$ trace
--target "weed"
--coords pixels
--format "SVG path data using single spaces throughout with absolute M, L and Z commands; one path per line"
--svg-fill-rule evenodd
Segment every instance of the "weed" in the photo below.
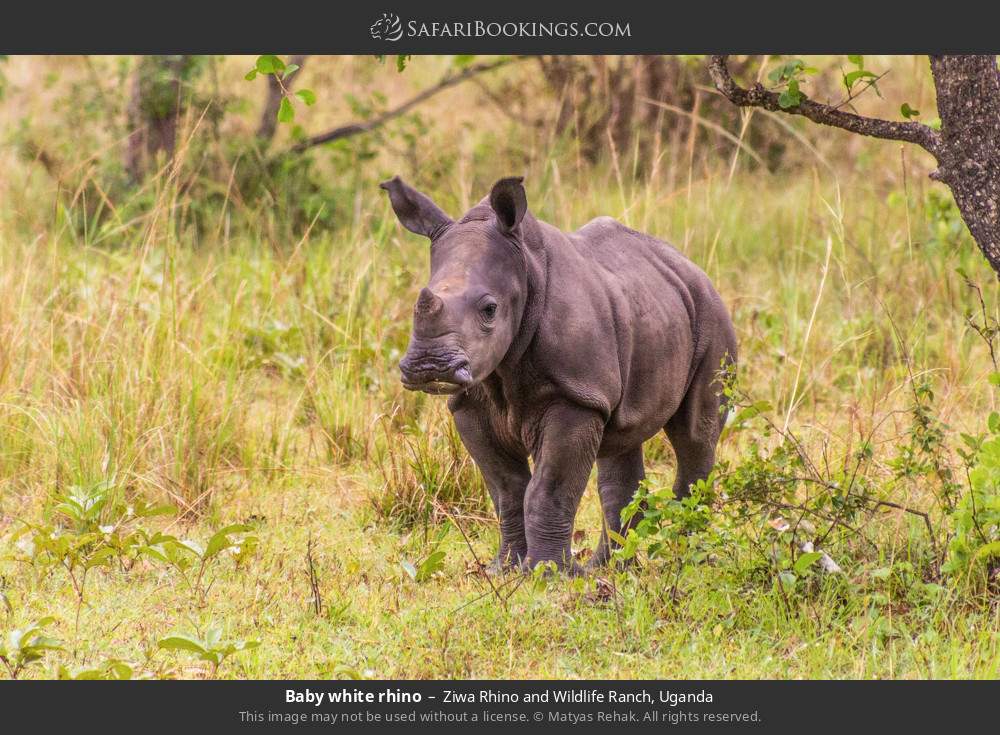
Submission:
M 382 482 L 381 490 L 372 496 L 372 503 L 378 515 L 392 524 L 405 529 L 420 524 L 435 524 L 445 519 L 449 514 L 478 521 L 489 517 L 492 513 L 482 477 L 466 452 L 451 421 L 436 412 L 426 417 L 426 423 L 417 429 L 405 429 L 391 436 L 387 424 L 383 422 L 383 429 L 387 432 L 385 444 L 378 459 L 378 467 Z
M 260 641 L 255 639 L 241 640 L 223 640 L 221 627 L 216 625 L 209 625 L 206 629 L 204 636 L 196 634 L 177 633 L 159 640 L 157 645 L 161 649 L 173 651 L 185 651 L 193 654 L 200 660 L 208 662 L 211 666 L 211 678 L 216 678 L 219 668 L 228 658 L 237 653 L 255 648 L 260 645 Z
M 52 617 L 43 617 L 21 628 L 10 630 L 5 641 L 0 642 L 0 660 L 5 666 L 12 679 L 17 679 L 19 675 L 27 666 L 40 660 L 47 651 L 63 650 L 59 640 L 44 634 L 43 630 L 56 620 Z

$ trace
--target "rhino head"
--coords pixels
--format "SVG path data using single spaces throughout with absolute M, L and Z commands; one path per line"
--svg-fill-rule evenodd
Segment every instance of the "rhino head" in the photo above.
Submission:
M 500 179 L 493 187 L 489 197 L 456 222 L 443 212 L 430 198 L 407 185 L 398 176 L 380 185 L 389 195 L 395 214 L 405 228 L 430 240 L 431 269 L 429 282 L 420 292 L 413 310 L 413 331 L 407 351 L 399 365 L 402 383 L 407 389 L 436 394 L 460 393 L 493 373 L 504 358 L 518 332 L 527 296 L 527 274 L 521 246 L 521 222 L 528 208 L 521 177 Z

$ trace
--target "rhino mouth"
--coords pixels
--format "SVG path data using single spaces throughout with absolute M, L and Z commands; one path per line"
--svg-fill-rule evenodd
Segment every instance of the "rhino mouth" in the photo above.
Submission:
M 407 390 L 420 391 L 431 394 L 454 394 L 466 389 L 474 382 L 467 362 L 462 360 L 447 368 L 416 369 L 405 358 L 400 367 L 402 384 Z
M 451 395 L 464 390 L 466 386 L 458 383 L 442 380 L 432 380 L 420 383 L 413 383 L 403 379 L 402 383 L 405 389 L 416 391 L 421 391 L 429 394 L 438 395 Z

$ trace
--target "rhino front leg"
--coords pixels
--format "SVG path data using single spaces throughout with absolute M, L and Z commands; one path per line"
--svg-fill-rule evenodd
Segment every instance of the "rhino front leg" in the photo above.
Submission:
M 559 569 L 577 573 L 581 571 L 572 558 L 571 540 L 575 516 L 597 454 L 603 431 L 604 420 L 595 411 L 568 404 L 557 404 L 546 411 L 541 421 L 535 443 L 535 469 L 526 493 L 524 509 L 528 556 L 528 565 L 532 568 L 543 562 L 554 562 Z
M 527 557 L 527 547 L 524 522 L 524 502 L 526 489 L 531 478 L 526 453 L 519 456 L 500 445 L 490 427 L 487 416 L 477 406 L 458 403 L 451 409 L 461 439 L 483 476 L 499 520 L 500 532 L 499 550 L 492 567 L 495 572 L 520 566 Z
M 621 514 L 624 507 L 633 500 L 640 483 L 644 477 L 643 456 L 642 445 L 618 456 L 598 459 L 598 490 L 607 530 L 622 535 L 641 520 L 641 513 L 637 513 L 630 521 L 628 527 L 622 527 Z M 593 568 L 601 566 L 609 561 L 612 550 L 618 547 L 618 543 L 612 541 L 603 528 L 600 541 L 587 567 Z

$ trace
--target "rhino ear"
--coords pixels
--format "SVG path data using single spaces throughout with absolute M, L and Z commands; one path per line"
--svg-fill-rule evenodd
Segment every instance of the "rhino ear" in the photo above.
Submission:
M 423 235 L 433 240 L 444 228 L 453 222 L 429 197 L 408 186 L 398 175 L 393 178 L 381 183 L 380 187 L 388 192 L 393 209 L 401 224 L 412 233 Z
M 526 194 L 522 183 L 524 177 L 509 177 L 501 179 L 494 184 L 489 197 L 490 204 L 496 215 L 499 227 L 506 234 L 511 234 L 519 225 L 527 209 Z

